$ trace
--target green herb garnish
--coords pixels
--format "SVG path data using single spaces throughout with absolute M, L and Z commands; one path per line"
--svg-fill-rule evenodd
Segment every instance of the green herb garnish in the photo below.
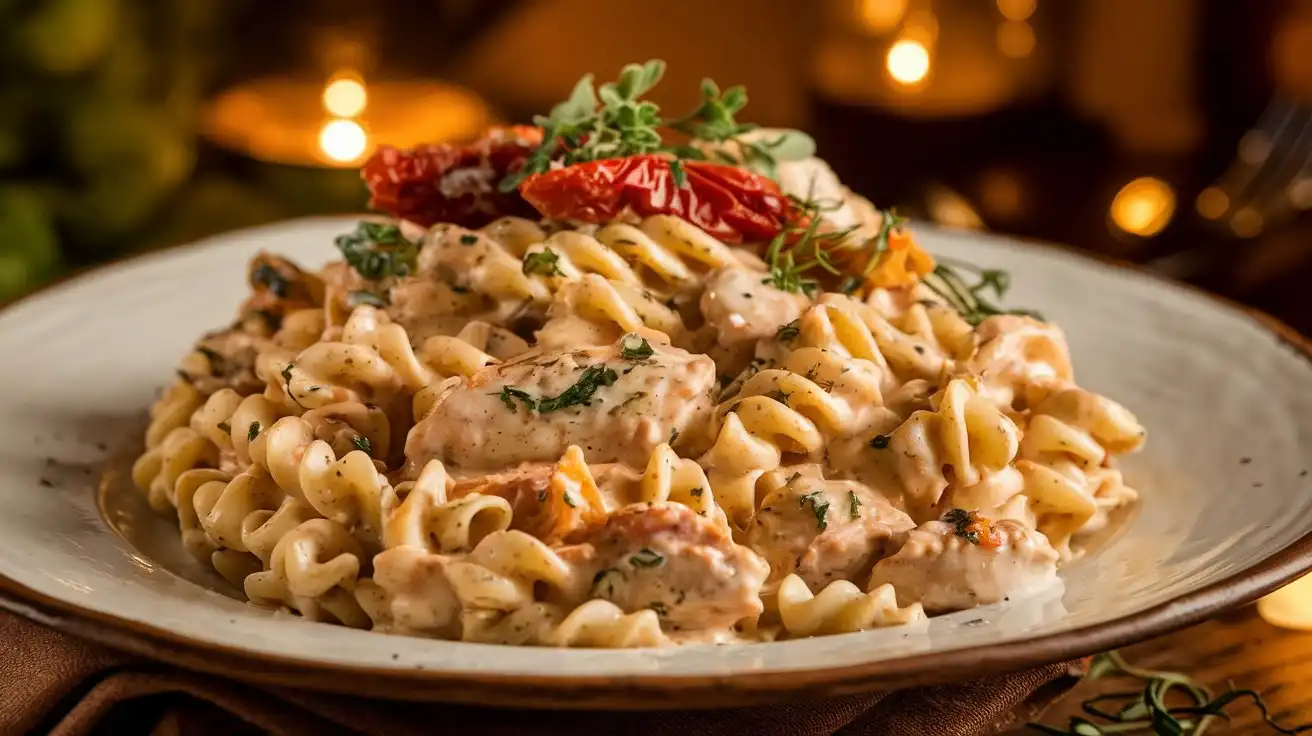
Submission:
M 361 221 L 354 232 L 338 236 L 334 241 L 347 264 L 354 268 L 365 279 L 376 281 L 392 277 L 403 277 L 411 273 L 415 267 L 419 246 L 405 238 L 397 225 Z
M 1034 311 L 1019 309 L 1005 309 L 993 303 L 986 294 L 991 291 L 995 299 L 1003 299 L 1010 286 L 1010 278 L 1008 272 L 998 269 L 985 269 L 967 263 L 940 258 L 933 272 L 923 279 L 923 283 L 974 327 L 990 316 L 1009 314 L 1028 316 L 1042 320 L 1042 316 Z M 961 269 L 975 274 L 979 278 L 976 284 L 968 285 L 955 269 Z
M 372 443 L 369 438 L 361 435 L 356 435 L 352 440 L 353 445 L 359 450 L 372 457 Z
M 284 380 L 285 388 L 287 394 L 297 406 L 302 406 L 298 399 L 291 390 L 290 383 L 292 377 L 292 373 L 295 363 L 290 363 L 281 371 L 281 375 Z
M 849 490 L 849 512 L 851 520 L 856 520 L 860 514 L 859 510 L 862 503 L 854 491 Z
M 565 491 L 562 495 L 563 500 L 567 506 L 575 509 L 577 505 L 571 494 Z
M 589 406 L 595 392 L 601 387 L 613 385 L 619 376 L 615 371 L 603 365 L 596 365 L 585 369 L 576 383 L 557 396 L 537 399 L 524 390 L 511 386 L 503 387 L 501 391 L 495 394 L 513 413 L 516 409 L 513 400 L 520 400 L 529 410 L 543 414 L 577 405 Z
M 459 241 L 462 245 L 471 246 L 478 242 L 478 236 L 471 233 L 467 233 L 459 236 Z
M 805 507 L 809 502 L 817 522 L 817 529 L 824 530 L 827 528 L 827 515 L 830 504 L 826 501 L 822 501 L 823 496 L 821 491 L 814 491 L 801 497 L 799 503 L 799 507 Z
M 254 442 L 259 435 L 261 426 L 259 421 L 254 421 L 249 426 L 247 436 L 248 442 Z
M 944 516 L 942 520 L 954 526 L 953 534 L 975 545 L 981 543 L 978 531 L 970 528 L 976 521 L 975 514 L 959 508 L 950 509 Z
M 252 272 L 252 281 L 256 284 L 262 286 L 279 298 L 286 298 L 289 283 L 285 276 L 267 263 L 262 263 Z
M 648 548 L 643 548 L 630 556 L 629 559 L 630 564 L 636 567 L 649 568 L 661 566 L 665 560 L 664 556 Z
M 516 413 L 517 409 L 514 400 L 519 400 L 531 412 L 536 410 L 537 406 L 536 402 L 530 394 L 523 390 L 512 386 L 504 386 L 499 393 L 491 394 L 498 396 L 512 413 Z
M 661 134 L 664 129 L 712 143 L 736 143 L 746 165 L 777 179 L 776 151 L 792 137 L 802 143 L 805 135 L 792 131 L 771 141 L 746 141 L 741 136 L 756 129 L 756 125 L 738 123 L 734 116 L 748 103 L 745 89 L 739 85 L 722 92 L 713 80 L 705 79 L 701 84 L 701 103 L 689 114 L 670 120 L 663 119 L 658 106 L 641 98 L 663 78 L 665 62 L 653 60 L 624 66 L 617 81 L 596 86 L 590 74 L 578 80 L 568 99 L 555 106 L 547 116 L 535 116 L 534 123 L 543 128 L 543 144 L 530 155 L 522 169 L 504 178 L 498 186 L 503 193 L 515 190 L 527 177 L 548 171 L 554 162 L 569 164 L 661 152 L 672 155 L 671 174 L 675 187 L 684 187 L 687 177 L 680 159 L 707 160 L 707 152 L 691 144 L 666 142 Z M 714 157 L 730 164 L 740 163 L 732 156 L 717 150 Z
M 670 432 L 667 444 L 671 446 L 676 442 L 680 434 L 679 430 L 676 428 L 672 428 Z
M 381 294 L 370 291 L 362 290 L 357 291 L 353 291 L 348 294 L 348 305 L 353 308 L 362 305 L 367 305 L 379 308 L 384 308 L 388 306 L 389 302 L 385 293 Z
M 657 613 L 658 617 L 664 617 L 668 616 L 668 610 L 664 603 L 660 602 L 650 602 L 647 607 Z
M 1226 710 L 1233 702 L 1250 699 L 1261 713 L 1263 722 L 1275 733 L 1291 735 L 1312 731 L 1312 723 L 1295 726 L 1282 726 L 1274 720 L 1260 694 L 1252 689 L 1229 689 L 1214 698 L 1209 689 L 1186 675 L 1176 672 L 1152 670 L 1129 665 L 1117 651 L 1094 655 L 1085 678 L 1091 681 L 1110 677 L 1131 678 L 1144 684 L 1142 690 L 1107 693 L 1084 701 L 1080 707 L 1089 718 L 1072 716 L 1066 729 L 1030 722 L 1028 728 L 1052 736 L 1098 736 L 1114 734 L 1165 734 L 1173 736 L 1198 736 L 1204 733 L 1215 719 L 1230 720 Z M 1173 695 L 1181 696 L 1187 705 L 1169 705 Z
M 639 335 L 631 333 L 626 335 L 620 340 L 621 352 L 621 358 L 628 360 L 643 360 L 652 356 L 654 352 L 653 349 L 647 340 Z
M 881 434 L 877 434 L 870 440 L 869 445 L 871 448 L 878 449 L 883 449 L 887 448 L 891 439 L 889 435 Z
M 797 338 L 800 333 L 800 319 L 788 323 L 780 327 L 775 334 L 775 339 L 782 342 L 788 342 Z
M 564 275 L 558 264 L 559 256 L 548 247 L 541 251 L 527 254 L 524 258 L 522 264 L 522 272 L 527 275 L 536 274 L 546 276 L 556 276 Z
M 704 494 L 704 489 L 700 487 L 689 490 L 689 494 L 694 497 L 700 497 Z
M 786 225 L 771 241 L 766 252 L 766 260 L 769 265 L 769 276 L 761 281 L 782 291 L 812 295 L 820 285 L 816 280 L 802 275 L 818 267 L 836 276 L 842 273 L 830 258 L 830 249 L 839 245 L 856 228 L 820 233 L 819 228 L 823 221 L 822 213 L 840 206 L 836 203 L 791 197 L 798 210 L 798 214 L 791 224 Z
M 602 387 L 613 385 L 618 377 L 615 371 L 603 365 L 596 365 L 585 369 L 576 383 L 557 396 L 553 397 L 544 397 L 538 401 L 537 411 L 542 414 L 577 405 L 590 406 L 590 401 L 597 390 Z

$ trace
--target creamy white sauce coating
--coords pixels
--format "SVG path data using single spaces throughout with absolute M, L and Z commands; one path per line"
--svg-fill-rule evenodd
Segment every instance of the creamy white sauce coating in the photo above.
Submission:
M 406 634 L 506 644 L 623 647 L 759 641 L 908 623 L 935 614 L 999 602 L 1052 582 L 1059 564 L 1078 554 L 1079 535 L 1104 528 L 1113 512 L 1136 499 L 1113 459 L 1142 445 L 1145 432 L 1128 409 L 1076 385 L 1065 337 L 1058 325 L 1011 313 L 967 320 L 924 283 L 856 296 L 780 289 L 759 244 L 730 247 L 674 218 L 647 218 L 626 210 L 619 226 L 503 219 L 482 228 L 401 226 L 410 260 L 370 279 L 344 261 L 313 274 L 269 253 L 252 261 L 252 292 L 236 324 L 205 335 L 180 365 L 179 380 L 152 408 L 147 443 L 132 475 L 155 508 L 176 511 L 189 550 L 246 589 L 253 600 L 321 620 Z M 881 215 L 803 145 L 778 162 L 779 183 L 786 194 L 829 203 L 822 215 L 834 229 L 854 228 L 854 239 L 878 233 Z M 485 188 L 490 182 L 470 179 L 452 186 Z

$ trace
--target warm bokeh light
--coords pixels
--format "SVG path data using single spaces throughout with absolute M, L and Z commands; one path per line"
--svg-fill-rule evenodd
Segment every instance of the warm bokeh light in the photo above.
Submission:
M 1195 201 L 1196 210 L 1202 217 L 1213 220 L 1222 217 L 1229 208 L 1230 203 L 1228 195 L 1218 187 L 1207 187 L 1199 193 Z
M 318 140 L 320 149 L 325 156 L 331 160 L 344 163 L 358 160 L 364 154 L 368 144 L 368 137 L 362 126 L 353 120 L 336 119 L 325 123 L 320 132 Z
M 1017 59 L 1028 57 L 1034 50 L 1036 43 L 1035 33 L 1031 25 L 1023 21 L 1006 21 L 998 26 L 996 38 L 997 45 L 1002 54 L 1008 57 Z
M 1013 21 L 1024 21 L 1031 17 L 1035 11 L 1037 6 L 1037 0 L 995 0 L 999 11 L 1007 19 Z
M 342 76 L 331 81 L 324 89 L 322 100 L 325 109 L 331 114 L 337 117 L 346 118 L 357 117 L 365 110 L 367 103 L 367 92 L 363 83 L 358 79 L 346 76 Z
M 1312 630 L 1312 576 L 1306 576 L 1270 594 L 1258 602 L 1257 610 L 1260 616 L 1268 622 L 1278 626 L 1295 629 Z
M 1272 143 L 1269 136 L 1263 132 L 1255 130 L 1251 130 L 1242 137 L 1239 143 L 1238 150 L 1239 157 L 1243 162 L 1253 165 L 1261 164 L 1271 153 Z
M 1126 184 L 1114 197 L 1110 211 L 1111 222 L 1118 228 L 1127 233 L 1143 237 L 1151 237 L 1165 228 L 1175 211 L 1176 197 L 1173 189 L 1168 183 L 1153 177 L 1140 177 Z
M 907 39 L 896 41 L 889 49 L 886 60 L 887 71 L 894 81 L 906 85 L 913 85 L 923 81 L 928 74 L 931 62 L 929 52 L 925 45 L 918 41 Z
M 857 17 L 865 28 L 872 33 L 882 33 L 890 31 L 901 21 L 907 8 L 908 0 L 856 0 L 857 10 Z
M 1250 206 L 1245 206 L 1236 211 L 1230 222 L 1230 228 L 1237 236 L 1245 238 L 1251 238 L 1260 234 L 1265 224 L 1264 218 L 1257 210 Z
M 1288 193 L 1291 204 L 1298 209 L 1312 209 L 1312 177 L 1305 177 L 1296 180 L 1290 185 Z
M 958 193 L 946 187 L 935 186 L 930 188 L 926 195 L 926 203 L 930 216 L 936 223 L 949 227 L 971 230 L 983 229 L 984 223 L 980 215 L 967 199 Z

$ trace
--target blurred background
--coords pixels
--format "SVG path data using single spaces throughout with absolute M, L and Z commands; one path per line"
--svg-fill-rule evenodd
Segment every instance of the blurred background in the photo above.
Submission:
M 235 228 L 306 214 L 360 211 L 366 198 L 355 169 L 378 141 L 403 145 L 473 137 L 495 120 L 522 121 L 549 108 L 587 70 L 609 79 L 624 62 L 664 57 L 671 69 L 653 98 L 674 109 L 692 107 L 701 76 L 749 88 L 748 121 L 808 129 L 843 180 L 881 205 L 950 226 L 991 230 L 1050 240 L 1131 260 L 1270 311 L 1312 334 L 1312 302 L 1301 289 L 1312 280 L 1312 0 L 665 0 L 655 3 L 578 0 L 372 0 L 0 0 L 0 303 L 73 269 Z

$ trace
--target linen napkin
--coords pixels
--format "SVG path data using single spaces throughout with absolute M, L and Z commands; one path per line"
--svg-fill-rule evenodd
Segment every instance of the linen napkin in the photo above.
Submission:
M 180 669 L 110 650 L 0 611 L 0 735 L 230 736 L 269 733 L 279 736 L 440 736 L 471 733 L 486 736 L 530 734 L 632 734 L 636 736 L 716 736 L 732 734 L 750 736 L 972 736 L 992 733 L 1032 719 L 1079 680 L 1086 663 L 1081 661 L 1054 664 L 1018 673 L 953 684 L 751 708 L 649 712 L 559 711 L 491 708 L 459 705 L 387 702 L 275 687 L 259 687 Z

